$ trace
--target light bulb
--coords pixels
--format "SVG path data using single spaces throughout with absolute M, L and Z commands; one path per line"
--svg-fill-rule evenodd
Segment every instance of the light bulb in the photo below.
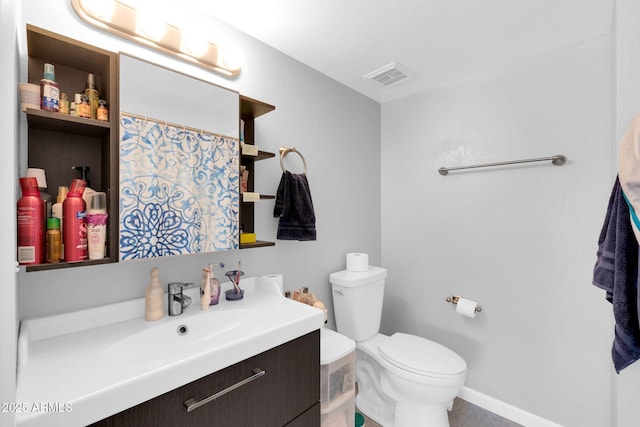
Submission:
M 115 5 L 113 0 L 82 0 L 81 4 L 89 14 L 95 17 L 103 20 L 110 21 L 114 13 Z
M 166 32 L 166 24 L 158 14 L 146 10 L 144 11 L 138 11 L 136 18 L 136 32 L 140 35 L 153 41 L 160 41 Z
M 198 58 L 200 58 L 205 55 L 209 48 L 209 44 L 207 40 L 200 35 L 193 32 L 189 31 L 182 30 L 181 47 L 182 52 L 191 56 Z

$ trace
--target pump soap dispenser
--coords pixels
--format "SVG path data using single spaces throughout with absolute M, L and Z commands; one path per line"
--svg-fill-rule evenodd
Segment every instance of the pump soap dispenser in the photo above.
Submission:
M 150 321 L 160 320 L 164 315 L 164 292 L 159 280 L 159 268 L 153 267 L 150 272 L 151 281 L 147 288 L 145 298 L 145 320 Z

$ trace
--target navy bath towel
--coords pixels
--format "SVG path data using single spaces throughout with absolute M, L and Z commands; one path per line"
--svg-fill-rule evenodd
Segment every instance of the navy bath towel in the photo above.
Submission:
M 277 192 L 274 210 L 274 217 L 279 217 L 279 221 L 277 233 L 277 239 L 284 240 L 296 240 L 303 241 L 316 240 L 315 216 L 314 209 L 308 182 L 305 174 L 296 174 L 286 171 L 282 175 Z
M 630 221 L 630 211 L 617 177 L 610 198 L 603 227 L 599 239 L 597 257 L 593 275 L 593 284 L 606 291 L 606 299 L 612 303 L 615 322 L 615 335 L 612 350 L 612 359 L 617 373 L 640 358 L 640 333 L 638 303 L 638 244 L 635 238 Z

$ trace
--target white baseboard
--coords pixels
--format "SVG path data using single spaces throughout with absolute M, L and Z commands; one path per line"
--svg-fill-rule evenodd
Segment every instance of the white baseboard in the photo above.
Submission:
M 528 412 L 492 397 L 464 386 L 458 396 L 458 397 L 466 401 L 498 415 L 526 427 L 564 427 L 558 424 Z

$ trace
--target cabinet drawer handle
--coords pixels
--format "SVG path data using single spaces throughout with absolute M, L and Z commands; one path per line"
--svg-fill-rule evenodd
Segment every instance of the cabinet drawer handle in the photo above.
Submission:
M 191 412 L 199 407 L 208 403 L 238 388 L 246 384 L 255 380 L 264 375 L 267 372 L 258 367 L 252 370 L 253 375 L 241 381 L 218 392 L 200 401 L 196 402 L 196 400 L 192 398 L 184 402 L 187 412 Z

